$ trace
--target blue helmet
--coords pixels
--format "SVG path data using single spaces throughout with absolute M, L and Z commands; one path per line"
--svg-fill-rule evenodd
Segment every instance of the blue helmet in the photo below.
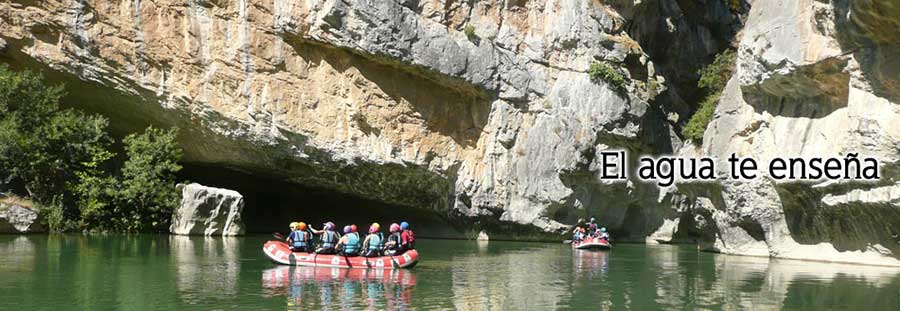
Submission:
M 333 222 L 326 222 L 324 225 L 324 230 L 334 230 L 335 225 L 334 224 Z
M 407 222 L 403 221 L 402 223 L 401 221 L 400 228 L 403 230 L 407 230 L 409 228 L 409 224 Z
M 607 231 L 608 230 L 604 227 L 601 227 L 600 230 L 600 232 L 606 233 Z
M 591 217 L 590 220 L 591 223 L 594 223 L 595 222 L 595 218 L 593 217 Z

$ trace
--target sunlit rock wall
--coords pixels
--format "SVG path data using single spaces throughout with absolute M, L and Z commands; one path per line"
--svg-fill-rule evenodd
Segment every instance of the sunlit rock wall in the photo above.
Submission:
M 704 238 L 709 249 L 727 253 L 892 265 L 900 265 L 900 207 L 897 203 L 897 165 L 900 152 L 899 72 L 900 36 L 895 30 L 900 19 L 900 1 L 754 1 L 738 49 L 737 69 L 726 89 L 700 146 L 687 146 L 680 152 L 685 155 L 706 155 L 718 157 L 722 177 L 728 167 L 726 158 L 733 153 L 740 157 L 754 157 L 760 164 L 760 172 L 767 172 L 766 164 L 774 157 L 842 157 L 849 153 L 879 158 L 882 165 L 880 182 L 863 182 L 848 180 L 809 182 L 778 181 L 765 177 L 750 181 L 725 181 L 711 185 L 685 185 L 678 187 L 687 197 L 686 212 L 706 218 L 710 228 Z
M 638 44 L 624 30 L 627 21 L 611 6 L 588 0 L 448 2 L 438 1 L 169 1 L 52 1 L 0 3 L 0 32 L 7 43 L 3 60 L 17 67 L 53 68 L 51 75 L 68 83 L 76 105 L 107 114 L 118 131 L 137 130 L 136 124 L 177 125 L 183 129 L 181 140 L 188 162 L 212 164 L 396 204 L 432 210 L 449 218 L 474 217 L 487 222 L 532 225 L 545 230 L 562 230 L 565 223 L 595 212 L 607 221 L 623 224 L 629 212 L 656 207 L 655 188 L 638 185 L 608 185 L 597 182 L 595 153 L 605 149 L 651 150 L 661 132 L 663 145 L 671 135 L 663 113 L 652 100 L 666 85 Z M 604 61 L 621 70 L 628 82 L 624 90 L 615 90 L 603 81 L 591 81 L 586 71 L 594 61 Z M 635 232 L 647 231 L 642 223 Z

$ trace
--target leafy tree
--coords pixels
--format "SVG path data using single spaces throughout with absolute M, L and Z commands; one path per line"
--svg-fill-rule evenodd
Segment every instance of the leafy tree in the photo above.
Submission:
M 31 197 L 42 205 L 58 206 L 61 218 L 75 217 L 78 211 L 72 208 L 75 198 L 68 193 L 67 189 L 82 182 L 82 177 L 94 174 L 91 167 L 95 161 L 104 161 L 112 156 L 107 150 L 112 141 L 106 131 L 108 123 L 104 117 L 91 116 L 69 109 L 60 109 L 59 102 L 64 93 L 62 86 L 46 86 L 41 75 L 27 71 L 15 73 L 4 66 L 0 66 L 0 172 L 4 172 L 0 183 L 8 187 L 21 187 Z
M 40 75 L 28 71 L 14 72 L 0 65 L 0 186 L 27 194 L 44 208 L 42 212 L 46 223 L 54 230 L 88 229 L 92 230 L 143 231 L 166 228 L 179 196 L 174 188 L 176 175 L 180 168 L 181 151 L 176 143 L 177 129 L 163 130 L 150 127 L 144 133 L 128 135 L 123 141 L 127 158 L 117 174 L 112 162 L 115 154 L 109 150 L 112 140 L 107 133 L 108 121 L 103 117 L 60 108 L 59 103 L 64 93 L 62 86 L 47 86 Z
M 178 204 L 179 196 L 174 186 L 176 182 L 176 174 L 182 168 L 178 163 L 182 156 L 182 152 L 176 141 L 178 129 L 165 130 L 149 127 L 143 134 L 130 134 L 123 140 L 128 158 L 122 169 L 119 184 L 117 214 L 121 214 L 119 230 L 134 231 L 143 231 L 155 229 L 164 229 L 169 223 L 173 209 Z

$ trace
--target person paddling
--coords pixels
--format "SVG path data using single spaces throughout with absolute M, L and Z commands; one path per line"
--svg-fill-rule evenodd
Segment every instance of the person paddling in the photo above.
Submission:
M 399 255 L 402 251 L 401 244 L 401 240 L 400 225 L 396 223 L 392 223 L 389 228 L 390 233 L 385 244 L 385 253 L 392 256 L 395 255 Z
M 400 223 L 401 235 L 401 247 L 403 251 L 411 250 L 415 248 L 415 240 L 414 233 L 409 227 L 409 223 L 405 221 Z
M 383 235 L 380 231 L 380 225 L 376 222 L 370 226 L 368 231 L 369 233 L 366 237 L 363 243 L 364 257 L 377 257 L 381 256 L 381 250 L 383 246 L 384 239 Z
M 320 236 L 320 245 L 318 249 L 316 249 L 316 253 L 321 254 L 335 254 L 335 247 L 340 237 L 337 232 L 334 231 L 334 223 L 330 222 L 325 222 L 323 230 L 318 230 L 312 229 L 313 233 Z
M 309 252 L 309 241 L 311 237 L 307 229 L 307 225 L 303 222 L 295 222 L 291 224 L 291 230 L 292 230 L 287 239 L 287 242 L 293 252 Z
M 349 257 L 358 255 L 360 247 L 359 242 L 360 244 L 359 236 L 353 230 L 353 226 L 348 225 L 343 228 L 344 235 L 337 244 L 338 254 Z

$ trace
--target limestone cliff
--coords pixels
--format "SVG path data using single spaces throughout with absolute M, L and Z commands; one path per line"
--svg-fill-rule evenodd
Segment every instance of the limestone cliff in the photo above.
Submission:
M 811 183 L 785 182 L 764 178 L 749 182 L 722 182 L 712 186 L 683 185 L 680 192 L 687 195 L 684 211 L 707 221 L 705 232 L 709 248 L 728 253 L 893 265 L 900 265 L 900 209 L 897 204 L 897 171 L 900 122 L 898 88 L 900 81 L 900 35 L 895 31 L 900 21 L 900 1 L 776 1 L 754 0 L 738 49 L 737 70 L 727 87 L 701 146 L 686 146 L 681 152 L 685 155 L 709 155 L 719 157 L 721 169 L 728 166 L 724 159 L 732 153 L 742 157 L 754 157 L 764 164 L 774 157 L 818 157 L 841 156 L 851 153 L 878 157 L 882 163 L 882 179 L 878 182 L 824 181 Z
M 219 165 L 402 205 L 432 210 L 447 216 L 478 217 L 485 220 L 533 225 L 555 231 L 590 210 L 614 209 L 609 218 L 623 218 L 628 205 L 649 206 L 635 203 L 657 191 L 636 186 L 606 185 L 596 182 L 594 153 L 607 148 L 652 149 L 653 135 L 669 136 L 668 126 L 653 99 L 666 85 L 643 50 L 625 31 L 626 20 L 607 4 L 585 0 L 533 1 L 167 1 L 125 1 L 17 1 L 0 5 L 3 39 L 8 42 L 4 57 L 13 65 L 56 69 L 63 80 L 78 85 L 73 92 L 78 105 L 107 114 L 121 131 L 149 123 L 176 125 L 186 130 L 182 140 L 188 161 Z M 602 81 L 592 81 L 586 71 L 593 62 L 609 62 L 629 80 L 624 90 L 616 90 Z

